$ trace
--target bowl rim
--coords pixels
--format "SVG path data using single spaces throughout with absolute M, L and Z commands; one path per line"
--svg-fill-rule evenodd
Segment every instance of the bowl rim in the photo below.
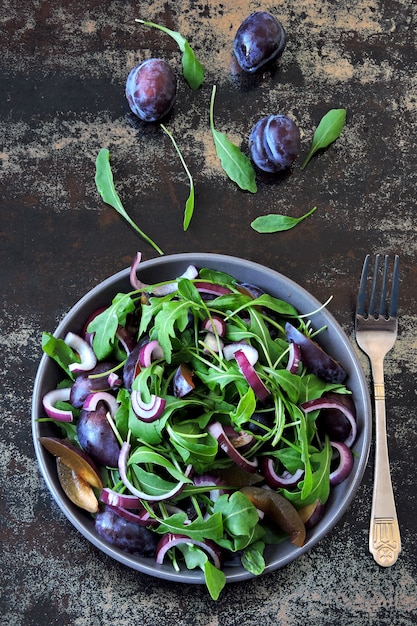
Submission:
M 360 363 L 351 343 L 343 330 L 331 313 L 308 291 L 281 273 L 264 265 L 242 258 L 222 254 L 201 252 L 165 255 L 144 261 L 139 266 L 137 271 L 139 278 L 167 266 L 183 265 L 185 269 L 189 264 L 210 268 L 214 265 L 225 265 L 249 275 L 262 275 L 266 281 L 276 281 L 277 290 L 288 291 L 287 301 L 307 301 L 313 306 L 310 318 L 314 327 L 316 319 L 322 327 L 324 321 L 349 359 L 349 379 L 354 380 L 357 390 L 355 401 L 360 403 L 358 419 L 361 427 L 355 446 L 360 444 L 360 453 L 355 459 L 355 470 L 346 481 L 332 490 L 331 498 L 337 491 L 340 504 L 330 515 L 325 515 L 322 520 L 307 536 L 306 542 L 300 549 L 287 542 L 279 544 L 282 554 L 267 564 L 262 575 L 283 567 L 304 554 L 319 542 L 340 520 L 349 506 L 362 480 L 368 461 L 372 432 L 372 412 L 368 386 Z M 54 500 L 70 523 L 93 545 L 108 556 L 121 563 L 144 574 L 170 581 L 193 584 L 205 584 L 204 575 L 200 570 L 182 570 L 177 572 L 169 564 L 157 565 L 153 559 L 133 556 L 114 547 L 99 536 L 91 525 L 92 517 L 71 503 L 60 488 L 57 477 L 51 470 L 51 456 L 39 442 L 40 431 L 46 424 L 36 422 L 42 411 L 41 402 L 44 392 L 45 376 L 51 368 L 59 369 L 47 355 L 43 354 L 40 360 L 33 387 L 32 404 L 32 436 L 39 469 Z M 93 299 L 108 293 L 116 294 L 116 285 L 124 281 L 129 289 L 130 266 L 110 276 L 91 289 L 73 305 L 56 327 L 52 335 L 63 338 L 69 323 L 80 315 Z M 227 583 L 257 578 L 242 567 L 224 568 Z M 177 278 L 178 272 L 175 276 L 169 275 L 157 281 Z M 235 276 L 232 269 L 221 269 Z M 273 546 L 268 551 L 275 551 Z

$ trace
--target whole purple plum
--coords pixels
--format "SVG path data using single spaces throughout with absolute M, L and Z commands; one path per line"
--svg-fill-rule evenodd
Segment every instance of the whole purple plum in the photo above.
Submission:
M 266 64 L 275 60 L 281 56 L 284 50 L 286 42 L 286 33 L 281 23 L 272 15 L 266 12 L 260 11 L 253 13 L 246 18 L 239 27 L 236 33 L 234 40 L 233 47 L 236 58 L 241 68 L 245 71 L 250 73 L 255 72 Z
M 298 155 L 300 148 L 300 134 L 297 125 L 290 119 L 283 115 L 271 115 L 260 119 L 255 125 L 252 130 L 249 139 L 249 149 L 252 160 L 258 168 L 265 172 L 276 173 L 288 169 L 292 164 Z
M 126 88 L 125 92 L 130 107 L 133 113 L 143 120 L 149 122 L 156 121 L 164 117 L 171 109 L 176 99 L 177 83 L 175 73 L 171 67 L 166 61 L 156 58 L 152 58 L 142 62 L 141 64 L 131 70 L 126 81 Z

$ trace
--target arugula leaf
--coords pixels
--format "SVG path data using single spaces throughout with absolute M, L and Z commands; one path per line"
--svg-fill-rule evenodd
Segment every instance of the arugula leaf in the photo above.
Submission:
M 212 465 L 218 451 L 218 442 L 211 435 L 196 428 L 192 421 L 190 421 L 186 424 L 167 425 L 167 432 L 170 438 L 170 442 L 178 452 L 185 464 L 192 464 L 195 471 L 200 474 L 205 473 Z
M 163 130 L 171 140 L 177 153 L 178 154 L 184 169 L 188 177 L 190 185 L 190 192 L 186 202 L 186 204 L 184 213 L 183 228 L 185 232 L 187 230 L 194 212 L 195 198 L 194 184 L 192 176 L 187 166 L 180 150 L 171 132 L 161 123 L 160 125 Z
M 313 155 L 319 150 L 325 148 L 335 141 L 340 135 L 344 126 L 346 118 L 346 109 L 331 109 L 323 116 L 314 134 L 310 151 L 307 156 L 301 167 L 302 171 L 306 167 Z
M 124 326 L 127 314 L 135 309 L 135 304 L 129 292 L 126 294 L 117 294 L 110 306 L 94 318 L 88 325 L 88 332 L 94 333 L 93 343 L 94 351 L 100 361 L 109 356 L 112 351 L 117 330 L 119 325 Z
M 315 211 L 317 207 L 314 207 L 302 216 L 298 218 L 277 214 L 271 214 L 259 216 L 252 221 L 251 226 L 253 229 L 259 233 L 269 233 L 280 232 L 292 229 L 299 223 L 309 216 Z
M 223 571 L 216 568 L 207 558 L 207 560 L 204 565 L 204 569 L 205 581 L 209 592 L 212 599 L 216 601 L 219 597 L 221 592 L 226 584 L 226 577 Z
M 256 193 L 257 187 L 255 177 L 255 171 L 250 160 L 237 146 L 227 139 L 226 135 L 216 130 L 214 126 L 214 102 L 216 90 L 216 86 L 213 86 L 210 108 L 210 126 L 212 133 L 217 154 L 220 160 L 223 169 L 231 180 L 237 184 L 241 189 Z
M 234 425 L 240 428 L 249 421 L 256 409 L 256 398 L 253 389 L 249 387 L 248 391 L 241 397 L 237 407 L 234 411 L 230 413 L 230 417 Z
M 216 568 L 209 560 L 207 555 L 204 550 L 195 545 L 183 543 L 178 545 L 177 547 L 183 555 L 186 565 L 188 569 L 194 569 L 198 566 L 203 571 L 207 588 L 213 600 L 217 600 L 226 583 L 226 578 L 224 572 Z
M 175 40 L 183 54 L 182 59 L 183 74 L 190 87 L 194 90 L 198 89 L 204 80 L 205 71 L 203 66 L 197 58 L 190 45 L 186 39 L 181 34 L 166 27 L 155 23 L 146 21 L 139 19 L 135 19 L 136 22 L 146 26 L 155 28 L 162 31 L 170 36 Z
M 142 238 L 156 250 L 159 254 L 163 255 L 161 248 L 140 229 L 130 217 L 124 208 L 115 188 L 112 171 L 110 165 L 110 155 L 109 150 L 102 148 L 99 152 L 96 161 L 96 168 L 95 181 L 97 189 L 104 202 L 108 204 L 116 210 Z
M 164 353 L 167 363 L 171 363 L 172 349 L 171 339 L 176 337 L 175 326 L 180 332 L 184 331 L 188 323 L 188 315 L 190 304 L 188 301 L 170 301 L 164 303 L 161 309 L 157 314 L 155 318 L 155 324 L 154 328 L 160 345 Z
M 318 500 L 324 504 L 327 500 L 329 496 L 330 490 L 329 476 L 330 472 L 330 465 L 332 454 L 332 450 L 327 437 L 324 446 L 322 450 L 314 452 L 310 457 L 310 463 L 315 466 L 311 478 L 311 486 L 308 495 L 304 496 L 304 481 L 300 481 L 298 485 L 299 489 L 291 492 L 285 489 L 280 492 L 299 509 Z
M 252 529 L 259 522 L 259 517 L 255 506 L 249 500 L 246 496 L 238 490 L 230 495 L 224 494 L 217 499 L 214 506 L 214 511 L 218 511 L 222 512 L 224 527 L 231 535 L 241 535 L 248 536 L 252 534 Z
M 263 556 L 263 552 L 265 547 L 265 543 L 261 541 L 257 541 L 245 549 L 243 554 L 241 558 L 242 565 L 250 572 L 255 575 L 261 575 L 265 568 L 265 561 Z
M 70 378 L 74 381 L 74 374 L 69 369 L 69 364 L 76 362 L 81 362 L 78 356 L 61 338 L 56 338 L 51 334 L 46 332 L 42 332 L 42 350 L 49 356 L 54 359 Z
M 180 512 L 174 514 L 167 518 L 163 519 L 157 518 L 159 522 L 159 526 L 154 531 L 160 534 L 164 534 L 168 532 L 177 533 L 184 535 L 198 541 L 203 541 L 206 539 L 210 539 L 214 541 L 219 541 L 223 535 L 223 526 L 222 515 L 219 511 L 214 513 L 206 519 L 198 518 L 187 524 L 187 517 L 185 512 Z
M 285 369 L 280 369 L 264 368 L 269 373 L 273 383 L 276 383 L 279 388 L 283 389 L 291 402 L 295 403 L 299 401 L 300 394 L 300 390 L 302 386 L 302 381 L 300 376 L 292 373 Z

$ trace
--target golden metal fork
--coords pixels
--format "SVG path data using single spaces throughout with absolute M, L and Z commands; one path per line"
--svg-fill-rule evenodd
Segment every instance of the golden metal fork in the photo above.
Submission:
M 368 307 L 367 302 L 370 255 L 367 255 L 364 262 L 357 300 L 355 324 L 357 343 L 370 359 L 374 390 L 375 414 L 375 461 L 373 495 L 369 539 L 369 549 L 377 563 L 386 568 L 395 563 L 401 550 L 401 541 L 390 472 L 386 427 L 385 393 L 383 363 L 385 356 L 393 347 L 397 338 L 398 308 L 399 256 L 395 255 L 391 283 L 391 292 L 389 298 L 389 257 L 385 254 L 383 269 L 380 268 L 380 256 L 376 254 Z

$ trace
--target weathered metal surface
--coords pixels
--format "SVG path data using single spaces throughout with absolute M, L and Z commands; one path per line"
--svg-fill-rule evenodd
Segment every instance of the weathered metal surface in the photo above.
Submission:
M 417 301 L 415 202 L 417 125 L 417 101 L 415 29 L 416 7 L 412 0 L 305 0 L 274 5 L 242 0 L 200 3 L 189 0 L 147 2 L 78 0 L 28 1 L 4 0 L 0 9 L 1 28 L 0 171 L 1 207 L 0 215 L 2 398 L 0 455 L 2 471 L 2 624 L 62 624 L 97 626 L 104 624 L 257 624 L 291 626 L 309 623 L 402 626 L 414 623 L 417 606 L 415 528 L 416 512 L 414 458 L 417 441 L 415 404 Z M 402 275 L 399 338 L 386 362 L 391 465 L 404 549 L 395 567 L 381 571 L 366 550 L 373 467 L 372 458 L 357 497 L 338 526 L 313 550 L 281 571 L 225 590 L 218 603 L 213 603 L 203 587 L 188 588 L 150 579 L 113 562 L 88 544 L 68 523 L 51 498 L 39 474 L 31 441 L 30 406 L 32 385 L 40 355 L 41 330 L 51 330 L 81 296 L 104 278 L 129 265 L 137 249 L 148 259 L 156 255 L 114 211 L 100 201 L 94 186 L 94 161 L 100 147 L 109 147 L 117 189 L 130 216 L 168 253 L 205 250 L 246 257 L 281 271 L 324 301 L 333 294 L 329 308 L 353 340 L 353 305 L 364 254 L 377 252 L 400 253 Z M 259 177 L 257 194 L 241 192 L 220 170 L 207 121 L 212 85 L 217 86 L 215 126 L 246 151 L 249 130 L 261 115 L 284 112 L 300 124 L 303 151 L 290 174 L 281 178 Z M 161 56 L 172 63 L 179 77 L 178 101 L 165 123 L 175 137 L 195 178 L 197 207 L 188 232 L 182 230 L 182 215 L 188 192 L 187 179 L 170 142 L 157 125 L 141 123 L 130 114 L 124 94 L 125 77 L 134 65 L 149 56 Z M 289 33 L 286 51 L 275 68 L 247 78 L 238 71 L 232 52 L 233 34 L 246 15 L 259 8 L 274 11 Z M 162 23 L 186 36 L 207 69 L 206 82 L 193 93 L 181 78 L 179 50 L 169 37 L 134 23 L 136 17 Z M 339 140 L 300 170 L 316 125 L 328 108 L 347 108 L 347 124 Z M 317 212 L 290 232 L 263 235 L 255 233 L 249 224 L 256 216 L 273 211 L 299 217 L 316 204 Z M 368 376 L 367 358 L 359 355 Z

